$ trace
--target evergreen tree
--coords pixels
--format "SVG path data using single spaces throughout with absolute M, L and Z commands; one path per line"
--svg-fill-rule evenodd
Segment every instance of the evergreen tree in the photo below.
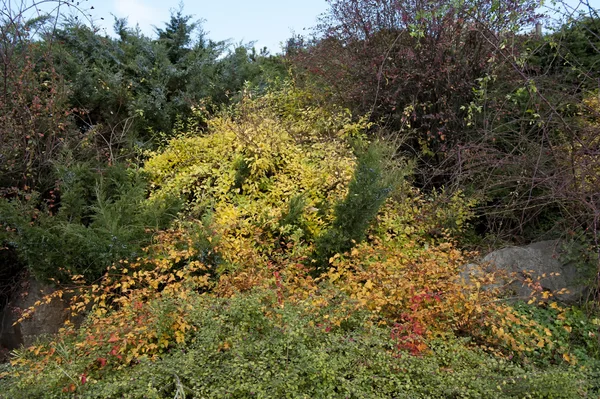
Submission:
M 171 17 L 164 29 L 157 28 L 155 29 L 158 36 L 158 41 L 166 46 L 170 61 L 174 64 L 178 63 L 190 52 L 192 43 L 192 35 L 195 30 L 200 27 L 200 21 L 191 22 L 192 16 L 183 14 L 183 4 L 180 3 L 178 11 L 171 10 Z

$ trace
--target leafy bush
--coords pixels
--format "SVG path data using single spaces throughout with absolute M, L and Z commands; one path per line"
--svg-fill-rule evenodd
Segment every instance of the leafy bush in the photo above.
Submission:
M 467 347 L 463 342 L 450 337 L 432 342 L 432 351 L 420 357 L 414 357 L 398 350 L 388 330 L 368 323 L 368 314 L 352 311 L 347 323 L 337 326 L 327 325 L 327 316 L 337 305 L 324 306 L 320 318 L 314 315 L 311 300 L 295 305 L 280 306 L 275 296 L 263 291 L 223 300 L 194 294 L 186 298 L 187 323 L 185 344 L 171 343 L 155 361 L 142 355 L 129 367 L 117 367 L 111 362 L 115 357 L 96 357 L 96 352 L 86 356 L 89 342 L 83 346 L 76 343 L 86 335 L 86 329 L 76 336 L 64 335 L 60 342 L 40 345 L 29 351 L 21 351 L 13 362 L 16 373 L 0 382 L 4 393 L 14 398 L 61 398 L 76 395 L 91 398 L 122 397 L 137 398 L 208 397 L 249 397 L 406 398 L 490 397 L 501 398 L 531 397 L 576 398 L 584 396 L 588 386 L 584 376 L 571 369 L 554 369 L 548 370 L 520 367 Z M 179 291 L 163 297 L 146 310 L 157 316 L 172 307 Z M 61 364 L 38 362 L 50 352 L 61 357 Z M 124 338 L 120 337 L 108 345 L 120 344 Z M 153 330 L 155 324 L 143 324 Z M 35 365 L 34 372 L 27 365 Z
M 515 305 L 518 314 L 524 315 L 536 321 L 542 327 L 552 334 L 555 347 L 540 348 L 539 353 L 530 360 L 538 363 L 549 362 L 554 363 L 566 360 L 573 364 L 580 363 L 586 367 L 600 359 L 600 342 L 598 338 L 598 328 L 600 324 L 600 317 L 586 314 L 583 310 L 573 307 L 561 307 L 552 301 L 547 307 L 533 307 L 520 303 Z
M 476 199 L 459 190 L 452 192 L 441 190 L 434 190 L 426 194 L 420 190 L 405 184 L 402 190 L 394 192 L 389 200 L 385 203 L 377 217 L 377 221 L 373 227 L 373 233 L 384 240 L 403 242 L 415 241 L 423 244 L 428 243 L 455 241 L 463 244 L 472 227 L 471 223 L 475 218 L 475 207 L 479 204 Z
M 593 346 L 580 338 L 591 331 L 589 323 L 578 335 L 577 343 L 561 350 L 563 324 L 550 328 L 544 319 L 504 303 L 491 288 L 494 275 L 474 276 L 468 286 L 458 276 L 469 255 L 452 243 L 467 231 L 476 201 L 460 191 L 449 193 L 439 189 L 426 196 L 401 179 L 387 180 L 387 168 L 407 174 L 409 169 L 393 158 L 386 165 L 378 147 L 372 146 L 356 156 L 350 143 L 363 138 L 367 124 L 341 109 L 310 106 L 313 96 L 286 85 L 257 98 L 249 91 L 239 105 L 207 121 L 208 131 L 183 134 L 170 140 L 162 150 L 150 153 L 141 175 L 117 167 L 94 171 L 83 165 L 61 169 L 57 197 L 34 209 L 37 199 L 22 194 L 0 204 L 9 231 L 3 233 L 41 273 L 60 260 L 55 249 L 34 250 L 35 239 L 54 241 L 72 267 L 64 269 L 71 282 L 47 298 L 66 297 L 74 316 L 82 312 L 88 315 L 80 328 L 68 323 L 60 334 L 18 351 L 0 384 L 12 397 L 224 397 L 377 397 L 436 398 L 459 397 L 542 397 L 574 398 L 594 394 L 593 378 L 599 368 Z M 178 220 L 165 230 L 172 197 L 185 201 Z M 311 276 L 310 258 L 314 253 L 324 255 L 319 277 Z M 127 247 L 113 253 L 108 238 L 117 236 Z M 85 262 L 94 262 L 97 279 L 90 283 Z M 575 359 L 585 360 L 586 370 L 575 369 Z M 99 243 L 96 253 L 84 240 Z M 153 241 L 146 234 L 149 227 L 155 228 Z M 152 189 L 146 192 L 144 175 Z
M 196 219 L 210 214 L 212 233 L 219 241 L 217 249 L 222 256 L 222 271 L 263 265 L 268 260 L 274 261 L 275 255 L 283 250 L 284 246 L 294 244 L 299 256 L 308 252 L 308 245 L 329 225 L 334 217 L 330 207 L 343 197 L 356 160 L 346 138 L 360 134 L 365 123 L 352 123 L 350 115 L 341 111 L 328 111 L 321 108 L 309 107 L 304 93 L 285 86 L 281 89 L 255 99 L 247 97 L 231 113 L 208 120 L 208 133 L 184 136 L 171 140 L 163 151 L 151 154 L 144 167 L 154 188 L 150 198 L 159 200 L 166 195 L 182 196 L 186 201 L 188 215 Z M 299 107 L 287 107 L 290 102 Z
M 10 200 L 0 199 L 0 223 L 12 231 L 5 239 L 16 251 L 29 270 L 37 277 L 43 279 L 66 279 L 69 275 L 82 274 L 89 281 L 96 279 L 114 262 L 141 255 L 141 247 L 151 239 L 150 232 L 166 226 L 177 210 L 177 201 L 166 199 L 162 202 L 146 202 L 146 182 L 140 174 L 119 165 L 95 172 L 89 165 L 82 164 L 62 169 L 59 173 L 60 179 L 49 200 L 42 202 L 36 194 L 22 194 Z
M 145 167 L 155 188 L 151 198 L 160 199 L 163 194 L 187 196 L 187 213 L 191 219 L 205 218 L 202 247 L 218 257 L 219 264 L 211 265 L 215 279 L 214 294 L 229 296 L 255 287 L 276 284 L 284 295 L 303 297 L 316 288 L 315 281 L 306 274 L 307 270 L 330 281 L 379 317 L 394 324 L 407 347 L 421 353 L 430 334 L 447 331 L 470 335 L 502 350 L 524 352 L 529 345 L 536 346 L 540 337 L 515 330 L 515 334 L 496 334 L 506 320 L 504 307 L 493 305 L 495 292 L 481 290 L 480 286 L 492 283 L 493 276 L 484 276 L 479 286 L 464 286 L 458 278 L 459 267 L 467 262 L 464 254 L 446 242 L 465 233 L 476 201 L 459 192 L 449 194 L 441 190 L 425 196 L 392 174 L 386 175 L 394 167 L 404 174 L 407 168 L 396 160 L 388 166 L 379 145 L 371 145 L 355 160 L 347 136 L 359 136 L 360 124 L 349 124 L 349 115 L 321 108 L 301 108 L 306 101 L 305 92 L 287 87 L 257 99 L 248 98 L 229 114 L 209 121 L 210 132 L 205 135 L 191 135 L 172 140 L 163 151 L 152 155 Z M 551 340 L 542 335 L 544 346 Z M 524 342 L 523 348 L 515 343 L 518 339 Z M 355 177 L 350 181 L 351 167 Z M 369 239 L 361 244 L 368 233 Z
M 441 1 L 373 0 L 331 0 L 327 11 L 322 15 L 314 37 L 309 41 L 298 40 L 288 53 L 297 74 L 304 78 L 307 86 L 328 96 L 333 102 L 347 106 L 356 114 L 369 114 L 373 121 L 382 122 L 402 144 L 401 149 L 415 156 L 418 166 L 415 171 L 418 184 L 429 188 L 444 185 L 456 173 L 454 153 L 468 138 L 470 131 L 465 119 L 466 113 L 462 107 L 472 100 L 479 80 L 489 74 L 495 74 L 504 65 L 504 58 L 498 55 L 501 44 L 507 47 L 506 54 L 520 51 L 508 36 L 535 21 L 538 2 L 529 0 L 499 3 L 491 0 Z M 496 35 L 491 32 L 505 32 L 507 35 Z
M 0 17 L 0 54 L 3 60 L 2 71 L 3 78 L 0 87 L 0 197 L 4 197 L 7 189 L 19 188 L 26 189 L 30 187 L 42 191 L 49 189 L 53 182 L 53 164 L 59 157 L 62 150 L 77 140 L 77 134 L 73 128 L 72 113 L 67 103 L 69 92 L 62 77 L 56 70 L 50 51 L 36 41 L 37 32 L 41 29 L 45 28 L 50 19 L 42 13 L 39 17 L 26 21 L 25 16 L 31 11 L 28 2 L 22 2 L 17 5 L 3 3 L 4 11 Z

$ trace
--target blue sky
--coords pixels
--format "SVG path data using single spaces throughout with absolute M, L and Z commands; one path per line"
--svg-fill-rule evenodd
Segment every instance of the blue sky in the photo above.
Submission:
M 325 0 L 303 0 L 297 1 L 281 0 L 189 0 L 184 2 L 184 13 L 198 19 L 204 20 L 203 29 L 209 33 L 208 37 L 214 40 L 230 40 L 234 43 L 255 41 L 255 47 L 260 48 L 265 46 L 273 53 L 280 52 L 281 44 L 294 33 L 305 33 L 317 23 L 317 17 L 329 8 Z M 106 33 L 112 35 L 113 14 L 119 17 L 128 17 L 129 25 L 134 27 L 137 23 L 146 35 L 154 35 L 153 26 L 162 27 L 169 18 L 171 9 L 178 9 L 180 0 L 74 0 L 80 2 L 82 8 L 88 10 L 97 25 L 103 28 Z M 586 0 L 595 8 L 600 7 L 600 0 Z M 566 0 L 567 4 L 574 6 L 579 4 L 580 0 Z M 41 0 L 30 0 L 37 2 Z M 550 1 L 545 2 L 550 5 Z M 93 10 L 88 9 L 93 6 Z
M 190 0 L 184 3 L 184 13 L 205 20 L 203 27 L 209 33 L 208 37 L 214 40 L 222 40 L 231 39 L 234 43 L 256 41 L 256 48 L 268 47 L 272 53 L 280 51 L 280 42 L 284 42 L 293 32 L 302 33 L 304 28 L 309 29 L 316 24 L 318 15 L 326 11 L 328 7 L 325 0 L 303 0 L 299 1 L 279 0 L 253 0 L 249 1 L 239 0 Z M 149 35 L 154 33 L 152 26 L 163 27 L 170 15 L 169 9 L 178 9 L 179 0 L 89 0 L 81 5 L 86 8 L 93 6 L 95 10 L 89 10 L 96 23 L 106 29 L 107 33 L 112 34 L 113 14 L 119 17 L 128 17 L 130 26 L 138 24 L 144 33 Z

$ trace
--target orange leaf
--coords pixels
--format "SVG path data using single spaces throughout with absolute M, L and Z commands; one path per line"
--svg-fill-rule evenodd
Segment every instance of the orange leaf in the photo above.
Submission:
M 543 340 L 539 340 L 537 344 L 538 349 L 539 348 L 543 348 L 545 345 L 544 341 Z

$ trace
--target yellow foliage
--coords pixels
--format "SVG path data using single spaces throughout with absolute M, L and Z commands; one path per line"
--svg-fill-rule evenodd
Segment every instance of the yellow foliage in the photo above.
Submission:
M 139 258 L 112 266 L 101 280 L 87 287 L 79 275 L 72 278 L 76 288 L 55 293 L 70 298 L 73 315 L 88 311 L 87 321 L 81 330 L 67 324 L 62 334 L 75 340 L 76 353 L 89 362 L 89 370 L 130 365 L 142 358 L 154 359 L 174 346 L 184 344 L 190 331 L 188 298 L 199 295 L 229 297 L 257 288 L 274 292 L 279 307 L 291 302 L 303 304 L 314 316 L 313 322 L 330 328 L 341 325 L 357 309 L 368 310 L 374 315 L 369 322 L 388 326 L 400 349 L 418 353 L 427 349 L 427 338 L 454 333 L 472 335 L 483 345 L 519 352 L 552 347 L 552 334 L 499 301 L 495 290 L 482 288 L 493 283 L 493 276 L 482 274 L 466 286 L 459 277 L 459 267 L 467 263 L 467 255 L 451 244 L 451 236 L 463 232 L 475 203 L 460 193 L 435 192 L 428 197 L 407 187 L 391 196 L 379 213 L 366 241 L 346 253 L 330 257 L 330 270 L 318 279 L 312 278 L 306 260 L 313 249 L 314 241 L 333 222 L 333 205 L 344 198 L 356 161 L 347 138 L 359 136 L 368 125 L 364 120 L 352 124 L 350 115 L 344 110 L 332 111 L 306 106 L 301 94 L 291 90 L 257 99 L 246 98 L 235 111 L 210 120 L 207 133 L 174 138 L 162 151 L 152 153 L 144 168 L 153 186 L 150 201 L 173 195 L 184 197 L 188 205 L 176 228 L 156 234 L 155 241 Z M 39 370 L 51 362 L 63 361 L 57 351 L 61 338 L 54 342 L 30 348 L 36 360 L 15 359 Z M 198 246 L 194 235 L 201 226 L 205 247 Z M 219 268 L 205 259 L 218 253 L 220 257 Z M 230 342 L 223 342 L 218 351 L 230 350 Z
M 57 340 L 28 350 L 39 356 L 34 363 L 28 365 L 33 369 L 43 368 L 49 362 L 60 362 L 60 355 L 56 350 L 61 344 L 61 338 L 75 337 L 75 347 L 80 357 L 89 359 L 90 367 L 99 361 L 105 366 L 118 367 L 132 363 L 143 357 L 154 358 L 174 344 L 184 342 L 186 332 L 193 328 L 186 320 L 187 311 L 186 298 L 192 293 L 209 289 L 212 283 L 208 279 L 206 266 L 194 259 L 198 252 L 193 248 L 191 239 L 185 232 L 172 230 L 160 233 L 157 237 L 157 243 L 146 250 L 147 256 L 127 264 L 127 268 L 111 267 L 99 283 L 87 286 L 75 277 L 76 287 L 65 291 L 70 297 L 72 316 L 76 316 L 81 312 L 89 310 L 84 328 L 78 329 L 71 323 L 66 324 Z M 16 358 L 13 364 L 24 364 L 28 362 L 23 358 Z
M 171 140 L 163 152 L 152 153 L 144 168 L 150 177 L 154 189 L 150 200 L 173 194 L 187 198 L 189 215 L 199 216 L 208 212 L 212 214 L 214 234 L 220 238 L 218 249 L 230 267 L 262 264 L 270 257 L 274 242 L 283 231 L 299 240 L 318 236 L 333 217 L 330 205 L 343 198 L 355 164 L 355 158 L 346 139 L 347 135 L 355 135 L 367 126 L 366 122 L 353 123 L 346 112 L 328 112 L 308 107 L 297 109 L 292 113 L 282 114 L 286 101 L 293 101 L 296 92 L 292 91 L 257 99 L 245 99 L 237 111 L 210 120 L 207 133 L 193 136 L 184 136 Z M 291 198 L 302 195 L 304 208 L 300 216 L 302 229 L 288 230 L 278 222 L 287 214 Z
M 465 329 L 478 322 L 485 313 L 481 305 L 495 297 L 493 291 L 481 292 L 474 286 L 468 287 L 463 285 L 458 275 L 458 267 L 465 262 L 463 254 L 448 243 L 427 249 L 413 242 L 401 246 L 394 243 L 377 241 L 362 244 L 351 253 L 334 260 L 327 276 L 330 282 L 337 286 L 381 318 L 401 324 L 409 324 L 416 328 L 421 336 L 425 337 L 434 334 Z

